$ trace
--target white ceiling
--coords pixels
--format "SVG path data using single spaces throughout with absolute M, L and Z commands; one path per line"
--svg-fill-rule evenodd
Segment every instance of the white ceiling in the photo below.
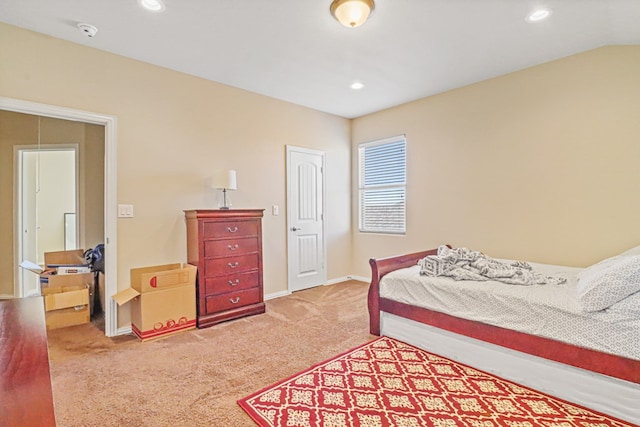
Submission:
M 531 66 L 605 45 L 640 44 L 640 0 L 376 0 L 376 10 L 367 23 L 356 29 L 341 27 L 329 13 L 330 0 L 165 0 L 166 9 L 162 14 L 142 10 L 134 0 L 0 0 L 0 21 L 74 42 L 345 117 L 352 118 Z M 539 6 L 551 8 L 553 13 L 547 20 L 537 23 L 526 23 L 526 15 Z M 76 28 L 78 22 L 90 23 L 100 30 L 94 38 L 88 38 Z M 348 87 L 355 79 L 364 82 L 365 88 L 356 92 Z

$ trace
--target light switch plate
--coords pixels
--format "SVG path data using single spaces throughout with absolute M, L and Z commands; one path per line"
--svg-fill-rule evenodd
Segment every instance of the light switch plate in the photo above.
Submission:
M 130 218 L 134 217 L 134 206 L 132 205 L 119 204 L 118 207 L 118 217 L 121 218 Z
M 273 205 L 272 208 L 272 215 L 274 216 L 278 216 L 279 214 L 279 206 L 277 205 Z

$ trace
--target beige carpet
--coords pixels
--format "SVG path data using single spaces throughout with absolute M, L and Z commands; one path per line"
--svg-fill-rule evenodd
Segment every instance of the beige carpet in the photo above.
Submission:
M 267 302 L 267 313 L 217 325 L 211 328 L 189 331 L 157 341 L 141 343 L 133 337 L 106 338 L 95 324 L 91 324 L 57 330 L 49 332 L 50 357 L 56 419 L 59 426 L 253 426 L 253 422 L 236 403 L 238 399 L 315 364 L 373 339 L 369 334 L 366 301 L 367 284 L 351 281 L 340 284 L 318 287 Z

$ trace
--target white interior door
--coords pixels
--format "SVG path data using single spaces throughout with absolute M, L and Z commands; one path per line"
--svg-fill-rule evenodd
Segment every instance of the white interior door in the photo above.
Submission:
M 19 176 L 18 183 L 19 201 L 18 208 L 19 212 L 18 231 L 19 262 L 28 261 L 43 265 L 45 252 L 64 250 L 69 245 L 65 243 L 65 214 L 77 212 L 77 146 L 51 148 L 20 148 L 17 155 Z M 19 281 L 19 296 L 23 297 L 40 294 L 38 277 L 35 273 L 21 268 L 17 277 Z M 74 240 L 68 249 L 77 249 L 77 230 L 73 229 Z
M 325 283 L 327 278 L 324 230 L 324 153 L 320 151 L 287 146 L 287 219 L 288 241 L 288 291 L 292 292 L 316 286 Z
M 19 221 L 17 231 L 19 238 L 19 262 L 26 260 L 38 263 L 39 260 L 37 250 L 37 222 L 36 218 L 37 214 L 36 210 L 37 180 L 36 176 L 37 166 L 36 158 L 33 157 L 33 152 L 20 150 L 18 158 L 19 176 L 18 186 L 20 195 L 19 216 Z M 19 282 L 19 292 L 18 297 L 22 297 L 40 294 L 39 277 L 34 273 L 26 269 L 19 268 L 17 278 Z

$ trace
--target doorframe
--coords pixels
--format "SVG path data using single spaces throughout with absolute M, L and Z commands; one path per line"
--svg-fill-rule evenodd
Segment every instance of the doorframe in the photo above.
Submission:
M 290 145 L 286 145 L 286 204 L 287 208 L 286 229 L 287 255 L 287 293 L 292 294 L 291 279 L 291 259 L 289 243 L 290 241 L 289 236 L 291 225 L 289 221 L 292 216 L 290 212 L 292 205 L 290 198 L 292 183 L 292 176 L 290 168 L 290 160 L 292 152 L 297 152 L 321 156 L 323 173 L 321 173 L 322 185 L 322 239 L 323 249 L 322 253 L 324 265 L 324 282 L 326 282 L 328 274 L 327 251 L 326 222 L 326 154 L 324 151 L 294 146 Z
M 118 334 L 117 309 L 116 302 L 109 297 L 117 292 L 117 157 L 117 118 L 114 116 L 57 106 L 3 97 L 0 97 L 0 109 L 10 111 L 27 114 L 99 125 L 105 126 L 105 162 L 104 191 L 105 257 L 107 261 L 105 265 L 105 293 L 107 297 L 105 303 L 105 335 L 111 337 Z M 14 265 L 17 265 L 17 261 L 14 238 Z
M 17 266 L 24 249 L 24 218 L 23 203 L 24 199 L 23 178 L 23 168 L 22 161 L 24 152 L 45 151 L 73 151 L 74 155 L 75 173 L 75 199 L 74 206 L 76 213 L 83 214 L 80 211 L 80 202 L 79 181 L 80 177 L 79 158 L 78 154 L 79 150 L 79 145 L 74 143 L 64 143 L 60 144 L 51 144 L 39 145 L 35 144 L 25 145 L 14 145 L 13 160 L 14 174 L 13 178 L 14 206 L 15 218 L 13 232 L 17 234 L 14 240 L 14 266 Z M 19 266 L 13 268 L 18 271 L 18 277 L 14 277 L 14 297 L 21 298 L 25 296 L 24 289 L 24 284 Z M 80 234 L 80 227 L 76 223 L 76 244 L 82 240 L 84 236 Z M 30 261 L 38 261 L 31 258 Z

